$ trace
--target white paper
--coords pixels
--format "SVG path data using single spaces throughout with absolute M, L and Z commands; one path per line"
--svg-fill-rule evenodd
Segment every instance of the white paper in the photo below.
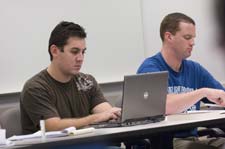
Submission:
M 54 131 L 46 132 L 45 134 L 47 139 L 48 138 L 61 137 L 71 135 L 78 135 L 94 132 L 95 128 L 92 127 L 88 128 L 81 129 L 77 130 L 76 129 L 75 127 L 70 127 L 68 128 L 67 128 L 61 131 Z M 41 131 L 38 131 L 38 132 L 31 134 L 27 135 L 23 135 L 13 136 L 7 139 L 12 141 L 19 140 L 29 139 L 36 138 L 41 138 L 42 134 Z
M 63 132 L 69 134 L 71 132 L 76 130 L 76 128 L 74 127 L 69 127 L 65 129 L 61 132 Z
M 24 135 L 19 135 L 17 136 L 15 135 L 7 139 L 12 141 L 19 140 L 29 139 L 36 138 L 41 138 L 42 136 L 42 132 L 40 131 L 37 132 L 32 134 Z M 69 134 L 65 133 L 61 132 L 63 131 L 52 131 L 50 132 L 46 132 L 45 134 L 46 138 L 50 138 L 57 137 L 67 136 Z
M 192 114 L 205 113 L 213 113 L 213 112 L 221 114 L 225 114 L 225 110 L 195 110 L 191 111 L 187 111 L 187 114 Z
M 205 106 L 212 107 L 225 108 L 225 107 L 224 107 L 220 105 L 207 103 L 204 103 Z
M 91 127 L 89 128 L 87 128 L 75 130 L 71 131 L 69 134 L 75 135 L 79 135 L 84 134 L 91 133 L 95 131 L 95 128 Z

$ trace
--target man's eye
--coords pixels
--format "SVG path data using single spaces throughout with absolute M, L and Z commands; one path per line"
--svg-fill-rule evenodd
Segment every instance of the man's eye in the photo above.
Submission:
M 192 36 L 186 35 L 188 36 L 184 36 L 184 39 L 188 40 L 192 39 Z
M 79 50 L 72 50 L 71 53 L 76 54 L 80 53 L 79 52 Z

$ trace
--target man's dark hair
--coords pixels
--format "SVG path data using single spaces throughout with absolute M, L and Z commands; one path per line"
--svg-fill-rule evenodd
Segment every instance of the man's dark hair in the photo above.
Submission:
M 84 28 L 79 25 L 72 22 L 61 21 L 56 27 L 55 27 L 51 33 L 49 40 L 48 53 L 49 51 L 50 57 L 51 62 L 53 58 L 51 53 L 50 50 L 51 45 L 53 45 L 53 44 L 60 48 L 63 53 L 63 47 L 67 44 L 67 40 L 71 37 L 77 37 L 83 39 L 87 36 L 85 31 Z
M 180 22 L 190 23 L 194 25 L 195 25 L 195 23 L 193 19 L 186 15 L 181 13 L 171 13 L 164 17 L 164 18 L 161 23 L 160 28 L 160 36 L 163 42 L 164 40 L 164 36 L 165 32 L 169 32 L 174 35 L 176 34 L 176 32 L 180 30 L 179 25 Z

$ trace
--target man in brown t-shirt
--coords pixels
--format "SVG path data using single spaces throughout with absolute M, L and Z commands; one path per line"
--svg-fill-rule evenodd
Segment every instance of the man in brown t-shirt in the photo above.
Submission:
M 26 134 L 35 132 L 40 129 L 39 122 L 41 119 L 45 119 L 46 130 L 49 131 L 61 130 L 68 127 L 73 126 L 80 128 L 96 122 L 106 121 L 110 119 L 117 119 L 120 115 L 120 108 L 112 107 L 105 99 L 96 80 L 90 75 L 79 72 L 83 62 L 86 49 L 86 44 L 85 42 L 86 34 L 83 28 L 79 25 L 72 22 L 60 22 L 54 29 L 51 34 L 49 41 L 49 47 L 48 51 L 50 55 L 51 62 L 47 69 L 46 68 L 26 82 L 22 92 L 20 101 L 22 125 L 23 133 Z

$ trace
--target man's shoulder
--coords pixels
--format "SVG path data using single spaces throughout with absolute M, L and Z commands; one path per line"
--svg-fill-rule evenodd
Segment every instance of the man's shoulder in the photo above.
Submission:
M 46 69 L 45 69 L 41 71 L 32 77 L 28 80 L 26 82 L 24 86 L 24 89 L 36 87 L 39 87 L 44 86 L 48 84 L 47 81 L 46 75 L 47 71 Z
M 146 62 L 151 61 L 157 61 L 162 59 L 161 53 L 160 52 L 156 53 L 156 54 L 145 59 L 145 61 L 148 61 Z
M 164 68 L 164 62 L 162 58 L 161 54 L 160 52 L 152 56 L 145 59 L 143 63 L 142 63 L 138 69 L 137 73 L 153 72 L 158 71 L 159 71 Z
M 145 65 L 158 66 L 164 63 L 164 61 L 160 52 L 156 54 L 145 59 L 145 62 L 144 60 L 143 65 Z
M 186 63 L 184 64 L 190 67 L 203 67 L 200 65 L 201 64 L 197 62 L 192 60 L 185 60 L 182 62 Z

